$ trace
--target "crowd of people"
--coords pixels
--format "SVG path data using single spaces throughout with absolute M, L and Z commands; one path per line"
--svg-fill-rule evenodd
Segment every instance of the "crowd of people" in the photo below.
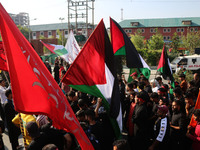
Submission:
M 124 77 L 125 76 L 119 77 L 119 84 L 121 105 L 122 109 L 123 127 L 121 137 L 116 137 L 114 130 L 109 117 L 109 114 L 103 104 L 103 99 L 73 89 L 63 83 L 59 83 L 69 67 L 68 63 L 66 68 L 60 63 L 56 61 L 53 71 L 54 79 L 58 83 L 65 94 L 70 104 L 70 105 L 88 138 L 91 142 L 95 150 L 166 150 L 170 149 L 175 150 L 179 149 L 188 150 L 192 149 L 195 150 L 200 149 L 200 109 L 194 109 L 198 96 L 200 84 L 200 74 L 195 73 L 192 81 L 186 81 L 185 69 L 179 76 L 181 83 L 175 82 L 175 87 L 171 87 L 170 83 L 164 84 L 160 76 L 150 81 L 141 74 L 134 72 L 131 76 L 133 80 L 128 84 Z M 6 83 L 2 78 L 0 81 L 0 95 L 1 101 L 0 110 L 2 121 L 0 121 L 0 134 L 7 130 L 11 145 L 13 150 L 16 150 L 21 148 L 18 142 L 19 135 L 22 134 L 24 139 L 24 147 L 29 150 L 75 150 L 81 149 L 74 135 L 65 131 L 57 129 L 53 127 L 51 119 L 43 115 L 30 115 L 16 112 L 13 103 L 11 87 L 9 85 L 6 89 Z M 192 116 L 197 122 L 196 128 L 189 125 Z M 1 135 L 0 139 L 0 150 L 4 150 L 4 144 Z M 46 60 L 45 64 L 50 72 L 52 73 L 51 67 Z

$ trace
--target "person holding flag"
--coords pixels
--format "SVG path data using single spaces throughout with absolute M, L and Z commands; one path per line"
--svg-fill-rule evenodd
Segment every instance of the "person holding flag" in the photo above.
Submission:
M 168 57 L 166 47 L 165 49 L 165 44 L 164 44 L 161 56 L 159 62 L 157 69 L 157 72 L 160 72 L 162 76 L 166 81 L 167 79 L 171 81 L 171 84 L 174 89 L 175 87 L 173 75 L 172 68 L 171 70 L 170 62 Z
M 62 91 L 40 58 L 26 38 L 24 37 L 15 24 L 12 19 L 0 3 L 0 31 L 7 60 L 12 87 L 12 91 L 14 100 L 14 104 L 16 111 L 21 112 L 27 114 L 42 114 L 47 116 L 52 119 L 54 127 L 58 129 L 62 129 L 68 132 L 73 133 L 76 138 L 82 149 L 95 150 L 81 127 L 66 98 Z
M 194 128 L 191 126 L 189 126 L 186 136 L 192 140 L 193 141 L 192 148 L 194 150 L 199 150 L 200 148 L 200 109 L 196 109 L 195 111 L 194 109 L 193 118 L 197 123 L 196 127 Z M 195 130 L 193 133 L 192 130 L 195 129 Z

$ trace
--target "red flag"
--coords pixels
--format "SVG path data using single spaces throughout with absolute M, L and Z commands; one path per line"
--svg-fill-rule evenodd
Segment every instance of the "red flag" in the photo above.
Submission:
M 198 96 L 195 107 L 194 109 L 200 109 L 200 90 Z M 193 118 L 193 114 L 189 125 L 193 127 L 196 127 L 197 123 Z
M 40 58 L 26 39 L 19 30 L 1 4 L 0 5 L 0 29 L 7 59 L 11 81 L 14 103 L 16 110 L 19 112 L 31 114 L 44 114 L 50 117 L 53 121 L 54 126 L 59 129 L 63 129 L 68 131 L 74 134 L 80 145 L 82 149 L 86 150 L 87 149 L 92 150 L 94 149 L 91 144 L 86 135 L 82 129 L 71 108 L 65 96 L 45 66 Z
M 6 58 L 3 46 L 2 41 L 0 41 L 0 70 L 8 71 L 7 65 Z

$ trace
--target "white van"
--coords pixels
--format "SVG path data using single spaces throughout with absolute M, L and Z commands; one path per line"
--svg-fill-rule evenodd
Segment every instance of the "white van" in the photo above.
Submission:
M 173 73 L 176 69 L 178 63 L 179 64 L 181 68 L 185 68 L 186 70 L 197 71 L 199 68 L 200 70 L 200 55 L 194 54 L 196 55 L 184 56 L 180 56 L 175 58 L 171 63 L 172 64 L 170 64 L 173 71 Z

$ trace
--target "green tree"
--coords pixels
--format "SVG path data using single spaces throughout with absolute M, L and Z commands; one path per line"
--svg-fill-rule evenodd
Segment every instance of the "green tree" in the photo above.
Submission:
M 44 36 L 41 35 L 40 34 L 39 39 L 46 39 Z
M 181 46 L 185 48 L 191 52 L 189 53 L 194 53 L 194 49 L 196 48 L 200 48 L 200 39 L 199 41 L 200 37 L 200 31 L 196 32 L 187 32 L 187 35 L 186 36 L 182 34 L 181 38 L 182 42 Z
M 170 45 L 171 49 L 172 47 L 174 52 L 175 51 L 179 48 L 181 43 L 179 42 L 181 42 L 179 37 L 177 33 L 175 32 L 173 35 L 171 44 Z
M 19 25 L 17 26 L 20 31 L 25 37 L 28 41 L 29 38 L 29 28 L 28 28 L 24 26 Z
M 143 49 L 144 47 L 144 37 L 142 36 L 140 31 L 137 32 L 136 31 L 134 35 L 131 35 L 131 40 L 134 45 L 136 48 L 137 49 Z
M 58 45 L 62 45 L 62 37 L 63 39 L 63 44 L 64 46 L 67 40 L 62 34 L 62 30 L 61 32 L 58 28 L 56 31 L 56 33 L 60 36 L 56 39 L 58 39 Z M 64 34 L 64 33 L 63 32 L 63 34 Z
M 147 45 L 148 49 L 153 50 L 158 50 L 163 48 L 164 40 L 163 41 L 163 36 L 158 32 L 155 33 L 157 34 L 154 34 L 148 42 Z

